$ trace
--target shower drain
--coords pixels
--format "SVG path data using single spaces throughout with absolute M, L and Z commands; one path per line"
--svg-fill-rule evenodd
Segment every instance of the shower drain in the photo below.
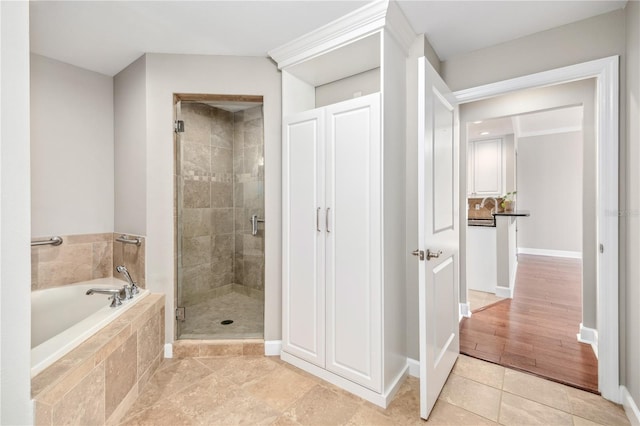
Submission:
M 221 321 L 221 324 L 224 325 L 228 325 L 233 323 L 235 321 L 231 320 L 228 319 L 226 320 Z

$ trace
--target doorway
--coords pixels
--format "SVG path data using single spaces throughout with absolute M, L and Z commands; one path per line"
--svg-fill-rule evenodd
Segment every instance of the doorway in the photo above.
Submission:
M 176 273 L 177 339 L 234 339 L 263 338 L 264 324 L 264 157 L 263 104 L 260 96 L 194 95 L 175 95 L 175 169 Z
M 618 56 L 598 60 L 457 92 L 455 94 L 459 102 L 464 103 L 491 98 L 518 90 L 548 86 L 596 77 L 596 150 L 597 178 L 595 195 L 596 199 L 596 237 L 590 246 L 596 253 L 596 320 L 598 337 L 597 342 L 599 361 L 598 365 L 599 389 L 603 397 L 619 403 L 618 325 L 618 216 L 610 213 L 618 209 Z M 461 312 L 468 314 L 466 302 L 466 287 L 461 292 Z M 465 271 L 461 271 L 461 285 L 466 282 Z M 466 220 L 465 215 L 461 215 L 461 230 Z M 466 235 L 461 235 L 462 244 L 466 246 Z

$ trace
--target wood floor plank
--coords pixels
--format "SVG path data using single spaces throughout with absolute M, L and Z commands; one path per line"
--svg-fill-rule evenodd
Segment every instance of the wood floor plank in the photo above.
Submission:
M 503 300 L 473 312 L 471 318 L 464 318 L 460 327 L 460 342 L 461 352 L 470 356 L 532 373 L 553 380 L 597 393 L 598 386 L 597 359 L 589 345 L 578 342 L 576 338 L 581 320 L 581 260 L 528 255 L 519 255 L 519 261 L 514 298 Z

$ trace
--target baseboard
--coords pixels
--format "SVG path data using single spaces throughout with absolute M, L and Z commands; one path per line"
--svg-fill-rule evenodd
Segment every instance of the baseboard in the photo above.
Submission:
M 640 411 L 637 405 L 630 394 L 628 390 L 625 386 L 621 386 L 620 390 L 622 402 L 625 412 L 632 426 L 640 426 Z
M 580 331 L 577 335 L 577 340 L 582 343 L 590 344 L 593 350 L 596 357 L 598 357 L 598 333 L 597 329 L 590 328 L 584 327 L 582 323 L 580 323 Z
M 281 353 L 282 346 L 282 342 L 281 340 L 278 340 L 274 341 L 265 341 L 264 343 L 265 355 L 268 356 L 279 356 Z
M 317 377 L 335 385 L 357 396 L 383 408 L 387 407 L 398 390 L 409 369 L 409 365 L 405 366 L 404 370 L 400 372 L 386 392 L 382 394 L 373 391 L 335 374 L 283 351 L 281 354 L 281 359 Z
M 463 317 L 468 318 L 470 318 L 472 314 L 470 309 L 470 305 L 467 301 L 467 303 L 459 303 L 459 321 L 461 321 Z
M 513 288 L 509 287 L 500 286 L 496 286 L 495 289 L 495 295 L 499 297 L 506 298 L 513 298 Z
M 419 378 L 420 376 L 420 365 L 419 361 L 409 358 L 407 358 L 408 372 L 409 375 L 413 377 Z
M 164 358 L 173 358 L 173 347 L 172 343 L 168 343 L 164 345 Z
M 516 249 L 518 254 L 525 254 L 546 256 L 559 257 L 569 258 L 582 259 L 582 253 L 573 251 L 551 250 L 546 249 L 524 248 L 520 248 Z

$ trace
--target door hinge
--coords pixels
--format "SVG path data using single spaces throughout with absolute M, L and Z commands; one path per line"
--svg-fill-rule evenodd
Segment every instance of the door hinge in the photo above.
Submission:
M 184 122 L 183 120 L 175 120 L 174 123 L 174 131 L 177 133 L 181 133 L 185 131 L 185 127 Z
M 604 246 L 601 242 L 599 245 L 599 251 L 601 254 L 604 253 Z
M 186 311 L 185 307 L 179 307 L 175 309 L 175 312 L 176 320 L 181 321 L 185 321 L 186 319 Z

